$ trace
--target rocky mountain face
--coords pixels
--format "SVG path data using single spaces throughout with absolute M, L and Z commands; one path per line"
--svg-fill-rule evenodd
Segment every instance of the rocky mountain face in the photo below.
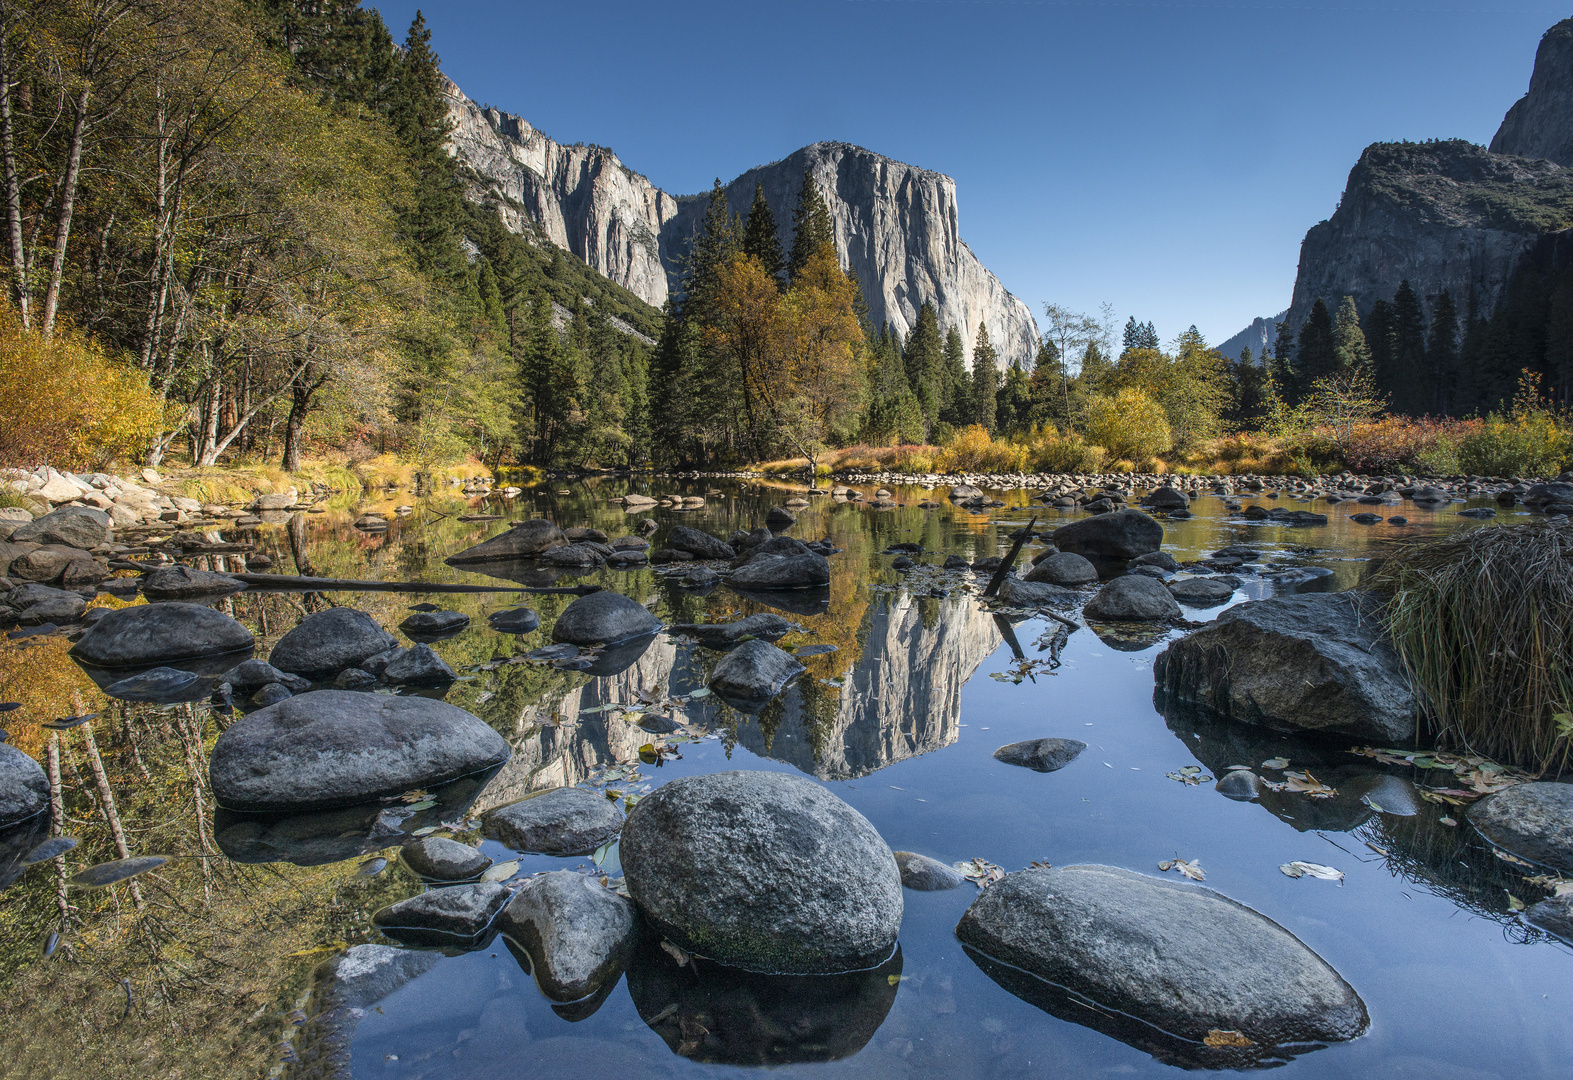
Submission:
M 1367 148 L 1350 174 L 1342 200 L 1331 218 L 1313 227 L 1304 239 L 1288 324 L 1300 327 L 1319 297 L 1333 309 L 1344 295 L 1353 296 L 1362 315 L 1379 299 L 1390 299 L 1406 278 L 1430 313 L 1443 290 L 1450 291 L 1460 313 L 1467 312 L 1471 298 L 1485 316 L 1494 311 L 1509 280 L 1547 235 L 1573 226 L 1573 166 L 1573 19 L 1548 30 L 1540 46 L 1529 93 L 1510 109 L 1489 150 L 1461 140 L 1414 143 L 1378 143 Z
M 1015 361 L 1030 367 L 1039 341 L 1030 307 L 1003 288 L 960 237 L 955 183 L 951 178 L 842 143 L 816 143 L 774 163 L 748 171 L 725 188 L 730 209 L 746 215 L 756 183 L 763 185 L 786 247 L 790 246 L 792 213 L 805 168 L 812 171 L 829 207 L 843 264 L 858 274 L 875 325 L 886 321 L 905 334 L 925 301 L 933 301 L 943 330 L 956 325 L 970 349 L 980 325 L 986 325 L 1003 365 Z M 602 146 L 558 144 L 521 118 L 471 101 L 451 82 L 447 84 L 454 154 L 476 174 L 473 197 L 496 196 L 507 225 L 520 232 L 533 223 L 552 241 L 656 307 L 678 283 L 678 264 L 702 218 L 707 195 L 674 197 L 660 190 Z
M 1489 148 L 1494 153 L 1549 160 L 1565 166 L 1573 165 L 1573 18 L 1555 25 L 1544 35 L 1539 46 L 1528 93 L 1509 109 Z
M 1254 359 L 1259 360 L 1272 352 L 1277 340 L 1277 324 L 1285 319 L 1288 311 L 1269 318 L 1258 317 L 1247 327 L 1218 346 L 1220 352 L 1232 360 L 1238 360 L 1244 348 L 1249 348 Z

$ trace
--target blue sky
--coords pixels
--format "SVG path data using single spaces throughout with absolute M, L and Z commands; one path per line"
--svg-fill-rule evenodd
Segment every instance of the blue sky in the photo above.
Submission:
M 694 193 L 816 140 L 844 140 L 956 178 L 962 235 L 989 269 L 1040 315 L 1045 300 L 1091 311 L 1107 300 L 1120 315 L 1153 320 L 1165 340 L 1194 322 L 1213 343 L 1288 305 L 1304 231 L 1331 214 L 1359 152 L 1372 141 L 1457 137 L 1487 143 L 1509 105 L 1525 92 L 1540 35 L 1573 8 L 1521 0 L 1381 0 L 1375 3 L 1272 0 L 1085 0 L 778 0 L 774 3 L 595 0 L 553 4 L 447 0 L 423 8 L 447 73 L 474 99 L 520 115 L 558 141 L 599 143 L 672 194 Z M 418 4 L 375 4 L 400 40 Z

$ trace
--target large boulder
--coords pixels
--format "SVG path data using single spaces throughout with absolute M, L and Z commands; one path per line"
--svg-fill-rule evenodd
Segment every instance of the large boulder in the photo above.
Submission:
M 778 694 L 788 683 L 806 670 L 796 659 L 768 641 L 755 639 L 743 643 L 727 654 L 714 668 L 708 686 L 730 704 L 746 712 L 757 711 Z
M 24 625 L 61 624 L 75 622 L 82 617 L 86 609 L 86 601 L 80 594 L 37 583 L 18 585 L 4 594 L 4 605 L 16 613 L 16 618 Z
M 398 642 L 368 614 L 353 608 L 341 607 L 313 613 L 278 640 L 269 656 L 269 662 L 277 669 L 315 679 L 327 678 L 346 668 L 357 666 L 371 657 L 398 646 Z
M 1136 509 L 1125 509 L 1070 523 L 1055 530 L 1052 536 L 1053 544 L 1062 551 L 1108 560 L 1127 560 L 1161 549 L 1164 533 L 1163 526 L 1150 516 Z
M 517 525 L 507 531 L 480 544 L 471 547 L 448 558 L 448 563 L 467 563 L 530 558 L 556 547 L 565 546 L 568 542 L 562 531 L 555 523 L 542 519 L 533 519 Z
M 955 928 L 961 942 L 999 964 L 983 964 L 992 977 L 1053 1012 L 1055 1000 L 1063 1001 L 1066 1017 L 1097 1027 L 1121 1028 L 1119 1013 L 1148 1026 L 1133 1038 L 1180 1056 L 1172 1063 L 1220 1067 L 1270 1060 L 1279 1046 L 1303 1050 L 1308 1042 L 1347 1040 L 1364 1033 L 1370 1021 L 1361 999 L 1337 972 L 1292 934 L 1261 914 L 1205 887 L 1103 866 L 1074 866 L 1013 872 L 981 893 Z M 1075 1009 L 1057 987 L 1096 1003 L 1097 1009 Z M 1220 1047 L 1217 1032 L 1236 1032 L 1250 1043 Z M 1032 981 L 1012 978 L 1010 969 L 1036 976 Z
M 562 612 L 553 626 L 552 635 L 554 640 L 584 646 L 622 641 L 656 632 L 662 625 L 661 621 L 643 606 L 625 595 L 607 589 L 578 598 Z
M 618 834 L 624 824 L 623 816 L 613 803 L 601 795 L 582 788 L 560 787 L 538 792 L 517 801 L 488 811 L 482 818 L 482 835 L 517 851 L 556 855 L 576 855 L 590 853 Z
M 13 559 L 7 572 L 8 577 L 15 580 L 42 583 L 62 582 L 66 575 L 80 568 L 88 571 L 95 582 L 104 578 L 107 574 L 88 552 L 76 548 L 60 545 L 47 545 L 34 548 Z
M 1070 552 L 1057 552 L 1035 563 L 1023 580 L 1030 583 L 1044 583 L 1068 587 L 1072 587 L 1094 583 L 1098 580 L 1098 572 L 1094 565 L 1084 556 Z
M 224 574 L 194 569 L 181 564 L 154 569 L 143 581 L 142 591 L 150 601 L 176 601 L 205 596 L 219 596 L 245 590 L 246 583 Z
M 1280 731 L 1298 731 L 1365 739 L 1384 745 L 1403 745 L 1415 738 L 1417 702 L 1400 660 L 1380 628 L 1378 597 L 1362 592 L 1300 594 L 1244 603 L 1222 612 L 1211 625 L 1171 644 L 1155 661 L 1154 671 L 1159 689 L 1183 701 L 1200 704 L 1227 718 Z
M 1189 498 L 1182 492 L 1171 486 L 1166 485 L 1157 488 L 1142 500 L 1143 505 L 1162 510 L 1182 510 L 1188 508 L 1190 504 Z
M 504 909 L 498 923 L 499 930 L 513 940 L 529 957 L 532 972 L 543 994 L 553 1001 L 568 1002 L 584 999 L 620 975 L 638 938 L 636 910 L 627 899 L 601 885 L 598 880 L 565 869 L 540 875 L 527 880 Z
M 381 909 L 372 916 L 372 923 L 390 937 L 410 944 L 439 946 L 465 944 L 481 936 L 508 902 L 511 894 L 506 886 L 495 882 L 478 882 L 467 884 L 437 887 Z
M 493 860 L 471 846 L 446 837 L 428 836 L 405 846 L 401 852 L 402 859 L 407 866 L 421 877 L 437 881 L 462 881 L 476 877 L 493 864 Z
M 808 778 L 780 773 L 730 771 L 678 779 L 664 785 L 635 805 L 623 830 L 620 856 L 630 894 L 648 920 L 681 948 L 720 962 L 757 971 L 820 973 L 863 968 L 887 959 L 895 942 L 903 909 L 901 878 L 891 851 L 866 817 Z
M 272 813 L 335 808 L 429 787 L 494 767 L 508 760 L 511 750 L 502 737 L 473 715 L 443 702 L 417 696 L 398 697 L 333 690 L 324 690 L 293 697 L 250 714 L 227 728 L 214 745 L 208 772 L 218 805 L 235 811 Z
M 1473 805 L 1468 812 L 1469 821 L 1491 844 L 1515 856 L 1549 867 L 1563 874 L 1573 874 L 1573 784 L 1550 782 L 1535 782 L 1515 785 L 1492 795 Z
M 737 554 L 732 547 L 719 539 L 698 529 L 678 525 L 669 531 L 666 541 L 666 547 L 673 550 L 684 551 L 700 559 L 732 559 Z
M 790 590 L 826 586 L 830 580 L 830 565 L 825 557 L 812 551 L 796 555 L 784 557 L 762 555 L 752 559 L 726 576 L 728 584 L 735 587 L 759 590 Z
M 1235 590 L 1233 585 L 1227 581 L 1211 577 L 1193 577 L 1170 582 L 1168 586 L 1173 597 L 1181 603 L 1196 607 L 1204 607 L 1219 604 L 1231 599 Z
M 156 603 L 113 610 L 92 625 L 69 651 L 80 663 L 100 667 L 128 667 L 162 665 L 172 661 L 216 660 L 228 668 L 232 654 L 248 650 L 255 644 L 251 633 L 239 622 L 222 613 L 202 605 L 183 603 Z
M 1047 773 L 1059 770 L 1074 760 L 1088 747 L 1082 741 L 1049 737 L 1003 745 L 993 753 L 994 758 L 1004 763 L 1029 768 L 1035 771 Z
M 1001 601 L 1014 607 L 1025 608 L 1048 607 L 1065 607 L 1079 599 L 1076 590 L 1064 586 L 1039 582 L 1024 581 L 1013 576 L 1007 576 L 997 594 Z
M 1573 483 L 1552 482 L 1540 484 L 1531 485 L 1522 497 L 1522 502 L 1527 506 L 1538 508 L 1551 505 L 1573 503 Z
M 1114 579 L 1102 587 L 1084 608 L 1085 615 L 1091 619 L 1110 621 L 1159 621 L 1179 617 L 1181 613 L 1178 603 L 1161 582 L 1144 575 L 1125 575 Z
M 100 546 L 108 540 L 111 530 L 111 520 L 104 511 L 94 508 L 78 506 L 61 506 L 16 530 L 11 537 L 12 542 L 31 542 L 60 545 L 81 549 L 90 549 Z
M 399 685 L 437 686 L 449 684 L 457 680 L 457 674 L 430 646 L 422 643 L 401 652 L 384 667 L 382 677 L 390 684 Z
M 0 743 L 0 826 L 6 826 L 30 818 L 46 809 L 49 804 L 49 783 L 44 771 L 32 757 L 7 743 Z

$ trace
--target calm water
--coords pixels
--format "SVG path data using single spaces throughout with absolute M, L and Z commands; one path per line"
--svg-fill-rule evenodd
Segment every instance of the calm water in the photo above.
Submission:
M 551 622 L 572 597 L 522 597 L 542 614 L 543 629 L 519 638 L 487 630 L 484 613 L 520 604 L 518 594 L 245 593 L 227 602 L 267 648 L 307 612 L 333 603 L 367 609 L 391 630 L 422 600 L 472 615 L 471 629 L 433 646 L 463 677 L 444 694 L 511 740 L 514 758 L 477 793 L 473 784 L 404 819 L 360 811 L 260 823 L 199 807 L 181 734 L 210 746 L 225 720 L 201 707 L 112 706 L 94 727 L 133 852 L 192 856 L 140 879 L 147 906 L 139 916 L 126 886 L 70 897 L 81 908 L 54 957 L 40 960 L 41 943 L 60 923 L 54 864 L 35 865 L 0 896 L 6 950 L 0 1059 L 39 1075 L 99 1072 L 107 1063 L 143 1075 L 293 1075 L 312 1035 L 309 972 L 344 944 L 386 941 L 369 924 L 370 912 L 422 888 L 397 862 L 370 878 L 356 868 L 417 828 L 467 817 L 538 788 L 577 783 L 637 794 L 679 776 L 735 767 L 808 773 L 867 816 L 891 845 L 951 862 L 979 857 L 1014 871 L 1033 863 L 1106 863 L 1156 875 L 1161 859 L 1199 860 L 1208 885 L 1278 921 L 1334 966 L 1365 1000 L 1372 1024 L 1364 1038 L 1303 1054 L 1279 1075 L 1456 1078 L 1573 1076 L 1573 959 L 1567 947 L 1525 928 L 1509 903 L 1542 895 L 1443 815 L 1462 811 L 1422 801 L 1417 817 L 1379 813 L 1358 800 L 1381 767 L 1345 751 L 1157 711 L 1150 668 L 1162 641 L 1104 640 L 1083 626 L 1049 663 L 1056 623 L 990 615 L 973 594 L 972 575 L 919 574 L 907 587 L 880 550 L 893 541 L 921 541 L 932 560 L 1000 554 L 1033 512 L 1050 526 L 1082 515 L 1033 507 L 1021 491 L 987 514 L 915 508 L 927 491 L 900 489 L 906 507 L 882 512 L 816 497 L 792 535 L 835 540 L 829 595 L 768 599 L 677 591 L 654 569 L 598 571 L 582 578 L 646 601 L 667 623 L 767 610 L 774 601 L 806 627 L 782 645 L 833 644 L 786 695 L 753 719 L 708 699 L 691 700 L 677 715 L 701 736 L 659 767 L 638 763 L 648 733 L 602 706 L 698 689 L 718 656 L 661 635 L 623 670 L 603 675 L 507 661 L 548 643 Z M 951 930 L 977 891 L 971 884 L 947 893 L 907 893 L 898 960 L 863 980 L 692 987 L 658 953 L 644 954 L 600 1002 L 554 1008 L 502 940 L 444 958 L 370 1010 L 355 1031 L 349 1064 L 355 1077 L 498 1078 L 569 1071 L 608 1076 L 743 1076 L 758 1047 L 727 1044 L 706 1064 L 678 1056 L 661 1013 L 697 994 L 761 1012 L 778 1072 L 865 1077 L 1160 1076 L 1178 1072 L 1142 1050 L 1013 996 L 965 955 Z M 248 533 L 281 570 L 368 579 L 507 583 L 442 558 L 501 530 L 507 521 L 461 523 L 452 515 L 484 506 L 437 499 L 397 519 L 402 497 L 359 502 Z M 1192 521 L 1168 522 L 1165 548 L 1183 561 L 1240 540 L 1260 546 L 1273 568 L 1317 568 L 1297 583 L 1250 577 L 1235 602 L 1289 590 L 1348 588 L 1382 540 L 1458 527 L 1457 509 L 1310 505 L 1332 517 L 1329 527 L 1292 529 L 1227 520 L 1218 499 L 1199 499 Z M 625 535 L 642 516 L 725 534 L 756 526 L 791 487 L 688 481 L 634 482 L 650 493 L 712 494 L 705 510 L 625 512 L 606 502 L 626 481 L 550 483 L 485 508 L 515 520 L 536 515 Z M 70 716 L 84 684 L 54 642 L 3 642 L 9 696 L 27 679 L 27 708 L 6 716 L 14 744 L 43 756 L 42 709 Z M 1165 775 L 1196 764 L 1206 773 L 1282 755 L 1340 789 L 1332 801 L 1287 794 L 1242 804 Z M 85 844 L 67 857 L 70 873 L 116 853 L 94 804 L 79 731 L 64 737 L 71 829 Z M 1045 775 L 994 761 L 997 746 L 1042 735 L 1081 739 L 1090 749 L 1062 771 Z M 1343 869 L 1343 883 L 1285 877 L 1277 867 L 1298 859 Z M 1363 509 L 1406 514 L 1410 527 L 1353 525 L 1346 517 Z M 588 858 L 521 857 L 524 871 L 594 866 Z M 349 524 L 367 509 L 390 514 L 387 534 L 360 534 Z M 519 857 L 489 841 L 481 847 L 498 862 Z M 524 567 L 493 570 L 539 584 Z M 598 872 L 618 873 L 614 849 Z

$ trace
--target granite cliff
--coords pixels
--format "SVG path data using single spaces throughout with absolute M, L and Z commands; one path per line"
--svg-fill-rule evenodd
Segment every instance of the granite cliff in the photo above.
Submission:
M 1039 340 L 1030 307 L 1007 291 L 960 237 L 955 182 L 943 174 L 910 166 L 847 143 L 817 143 L 776 162 L 748 171 L 725 187 L 730 209 L 746 214 L 757 182 L 763 185 L 786 245 L 790 245 L 790 217 L 805 168 L 812 170 L 831 212 L 843 265 L 858 273 L 875 325 L 886 320 L 905 334 L 925 300 L 934 302 L 942 328 L 958 327 L 970 350 L 980 324 L 986 325 L 1003 365 L 1016 360 L 1030 368 Z M 652 305 L 660 306 L 678 282 L 677 266 L 703 214 L 706 195 L 672 197 L 601 146 L 557 144 L 521 118 L 472 101 L 452 82 L 447 83 L 454 153 L 472 174 L 471 197 L 494 199 L 508 227 L 520 232 L 533 225 L 546 237 Z
M 1573 141 L 1573 19 L 1549 29 L 1540 45 L 1528 94 L 1511 108 L 1489 149 L 1461 140 L 1372 144 L 1354 166 L 1337 210 L 1305 235 L 1288 321 L 1291 328 L 1301 325 L 1318 297 L 1333 307 L 1345 295 L 1352 296 L 1363 315 L 1379 299 L 1390 299 L 1407 278 L 1429 312 L 1444 289 L 1451 292 L 1461 314 L 1473 299 L 1482 315 L 1494 312 L 1512 276 L 1541 245 L 1541 237 L 1573 226 Z

